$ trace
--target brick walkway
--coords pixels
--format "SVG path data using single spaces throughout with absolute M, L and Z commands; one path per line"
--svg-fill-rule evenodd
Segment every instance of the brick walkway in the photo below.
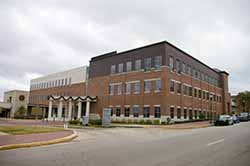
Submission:
M 0 135 L 0 146 L 4 145 L 15 144 L 29 143 L 34 142 L 48 141 L 51 140 L 68 136 L 74 133 L 73 132 L 68 130 L 66 131 L 60 131 L 56 132 L 42 133 L 35 134 L 17 135 Z

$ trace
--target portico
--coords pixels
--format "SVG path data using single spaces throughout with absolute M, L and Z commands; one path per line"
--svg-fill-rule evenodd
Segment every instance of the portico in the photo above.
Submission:
M 88 122 L 89 117 L 91 102 L 96 102 L 97 97 L 95 96 L 55 96 L 51 95 L 50 97 L 49 95 L 49 101 L 48 116 L 48 120 L 66 121 L 74 119 L 79 119 L 83 116 L 85 116 Z

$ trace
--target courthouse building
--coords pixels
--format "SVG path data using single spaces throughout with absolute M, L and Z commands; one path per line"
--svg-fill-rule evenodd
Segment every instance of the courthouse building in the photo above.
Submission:
M 212 68 L 173 45 L 165 41 L 161 42 L 130 50 L 119 53 L 115 51 L 106 54 L 91 58 L 89 67 L 80 68 L 36 79 L 31 81 L 30 106 L 36 106 L 44 109 L 48 117 L 69 118 L 78 118 L 85 115 L 90 115 L 90 118 L 101 118 L 103 108 L 111 108 L 112 119 L 116 121 L 127 119 L 133 120 L 146 119 L 159 119 L 163 121 L 170 118 L 176 121 L 186 121 L 192 119 L 198 119 L 202 115 L 206 117 L 214 117 L 220 114 L 227 114 L 230 110 L 230 96 L 228 92 L 228 74 L 227 72 Z M 52 110 L 48 109 L 50 105 Z

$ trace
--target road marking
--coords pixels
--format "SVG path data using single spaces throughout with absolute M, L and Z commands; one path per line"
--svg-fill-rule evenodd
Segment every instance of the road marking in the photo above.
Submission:
M 215 141 L 207 144 L 206 146 L 210 146 L 216 144 L 223 142 L 225 139 L 222 139 Z

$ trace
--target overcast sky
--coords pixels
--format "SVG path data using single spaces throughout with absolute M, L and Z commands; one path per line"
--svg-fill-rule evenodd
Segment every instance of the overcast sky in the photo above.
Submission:
M 0 100 L 2 99 L 4 91 L 15 89 L 29 90 L 30 79 L 40 76 L 80 66 L 87 65 L 91 57 L 114 50 L 121 51 L 161 41 L 166 40 L 211 66 L 229 72 L 230 76 L 229 84 L 231 93 L 235 94 L 240 91 L 250 90 L 250 0 L 210 0 L 205 1 L 197 0 L 182 1 L 174 0 L 159 0 L 155 1 L 137 0 L 88 0 L 35 0 L 0 0 Z

